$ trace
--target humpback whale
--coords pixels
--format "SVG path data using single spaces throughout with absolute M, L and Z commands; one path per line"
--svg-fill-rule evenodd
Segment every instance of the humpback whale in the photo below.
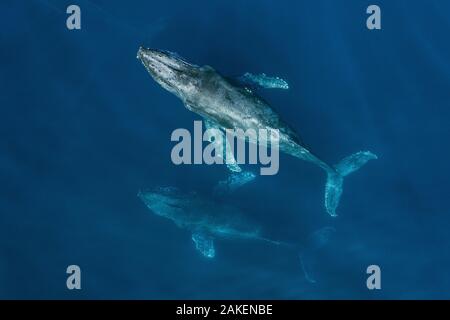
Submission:
M 193 241 L 197 250 L 204 256 L 208 258 L 215 257 L 214 239 L 233 239 L 256 240 L 277 245 L 285 244 L 284 243 L 266 238 L 261 233 L 261 227 L 256 226 L 256 224 L 246 219 L 238 208 L 225 204 L 218 203 L 202 197 L 195 192 L 187 193 L 183 193 L 175 187 L 158 187 L 157 188 L 141 191 L 137 195 L 151 211 L 160 216 L 168 219 L 172 221 L 179 227 L 187 230 L 191 232 Z
M 261 227 L 254 222 L 246 219 L 243 213 L 236 207 L 205 198 L 194 192 L 184 193 L 173 187 L 159 187 L 138 192 L 138 196 L 149 209 L 155 214 L 170 220 L 179 227 L 189 231 L 196 249 L 206 258 L 214 258 L 216 254 L 214 239 L 230 239 L 255 240 L 280 246 L 286 249 L 295 250 L 299 255 L 301 267 L 307 281 L 311 283 L 316 282 L 313 270 L 313 263 L 319 250 L 326 245 L 336 230 L 329 226 L 322 227 L 308 236 L 303 244 L 297 244 L 273 240 L 263 236 Z
M 275 78 L 275 82 L 264 74 L 262 78 L 246 74 L 244 84 L 226 78 L 209 66 L 198 66 L 188 62 L 177 54 L 167 51 L 140 47 L 137 56 L 153 79 L 165 89 L 179 98 L 187 109 L 200 115 L 205 121 L 209 127 L 215 127 L 222 130 L 231 129 L 254 129 L 279 130 L 279 150 L 302 160 L 310 162 L 320 167 L 326 172 L 327 178 L 325 186 L 325 209 L 332 216 L 337 216 L 336 210 L 343 190 L 343 183 L 344 177 L 357 170 L 370 160 L 377 159 L 376 155 L 368 151 L 360 151 L 345 158 L 335 165 L 328 164 L 313 153 L 303 142 L 298 133 L 285 122 L 266 101 L 257 95 L 248 83 L 252 82 L 255 87 L 260 86 L 268 88 L 285 88 L 289 87 L 279 78 Z

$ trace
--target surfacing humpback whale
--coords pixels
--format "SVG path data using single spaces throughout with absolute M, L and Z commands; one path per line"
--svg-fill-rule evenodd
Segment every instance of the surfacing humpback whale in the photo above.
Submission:
M 280 134 L 279 149 L 284 152 L 305 161 L 311 162 L 324 169 L 327 174 L 327 179 L 325 187 L 325 206 L 328 213 L 332 216 L 337 216 L 336 211 L 343 189 L 343 178 L 358 169 L 370 160 L 377 158 L 375 154 L 368 151 L 360 151 L 345 158 L 336 165 L 329 165 L 311 152 L 302 141 L 297 133 L 271 108 L 269 104 L 259 97 L 248 87 L 240 86 L 222 76 L 210 66 L 201 67 L 187 62 L 175 53 L 141 47 L 136 56 L 143 64 L 155 81 L 182 100 L 186 108 L 202 116 L 207 123 L 223 130 L 228 129 L 255 129 L 278 129 Z M 267 82 L 267 77 L 262 81 L 254 81 L 255 86 Z M 252 77 L 246 76 L 246 81 L 252 81 Z

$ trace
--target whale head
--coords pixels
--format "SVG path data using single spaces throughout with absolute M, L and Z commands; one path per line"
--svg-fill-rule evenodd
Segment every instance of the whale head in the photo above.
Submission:
M 138 192 L 138 197 L 143 201 L 146 206 L 156 214 L 170 219 L 174 219 L 185 211 L 187 207 L 188 203 L 186 196 L 181 194 L 178 189 L 171 187 L 160 187 L 151 189 Z
M 175 53 L 167 51 L 140 47 L 137 54 L 137 58 L 140 60 L 147 70 L 157 83 L 183 100 L 197 92 L 199 85 L 199 78 L 198 76 L 201 71 L 201 68 L 193 64 L 187 62 Z

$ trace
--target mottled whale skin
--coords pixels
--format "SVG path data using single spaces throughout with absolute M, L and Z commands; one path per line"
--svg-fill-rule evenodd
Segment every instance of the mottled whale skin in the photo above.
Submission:
M 283 152 L 303 160 L 314 163 L 326 171 L 327 175 L 327 182 L 325 188 L 325 206 L 328 213 L 332 216 L 336 216 L 336 210 L 342 193 L 343 183 L 343 177 L 358 169 L 368 161 L 377 158 L 372 152 L 362 151 L 345 158 L 341 162 L 334 166 L 328 164 L 315 155 L 305 146 L 300 137 L 272 108 L 269 104 L 247 87 L 238 85 L 222 76 L 210 66 L 199 66 L 189 63 L 174 53 L 162 50 L 148 49 L 141 47 L 136 56 L 143 64 L 154 80 L 164 88 L 178 97 L 188 109 L 200 115 L 206 120 L 221 129 L 240 129 L 244 130 L 251 129 L 278 129 L 280 134 L 279 139 L 279 149 Z

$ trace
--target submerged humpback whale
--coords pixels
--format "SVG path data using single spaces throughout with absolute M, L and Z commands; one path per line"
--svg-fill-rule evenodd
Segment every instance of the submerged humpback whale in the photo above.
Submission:
M 216 254 L 214 239 L 229 239 L 256 240 L 279 246 L 296 251 L 299 256 L 301 267 L 307 281 L 312 283 L 316 282 L 311 263 L 314 262 L 317 252 L 327 244 L 332 235 L 336 231 L 333 227 L 327 226 L 321 228 L 309 235 L 302 245 L 273 240 L 262 235 L 262 228 L 251 221 L 245 218 L 244 214 L 236 207 L 204 198 L 194 192 L 184 193 L 173 187 L 159 187 L 138 192 L 138 196 L 149 209 L 157 215 L 173 221 L 177 226 L 190 232 L 196 249 L 206 258 L 214 258 Z
M 185 194 L 181 192 L 176 188 L 170 187 L 160 187 L 139 192 L 138 196 L 151 211 L 158 215 L 173 221 L 178 227 L 190 231 L 197 250 L 205 256 L 212 259 L 215 255 L 214 239 L 218 238 L 223 239 L 234 239 L 257 240 L 277 245 L 285 244 L 284 243 L 266 238 L 261 233 L 261 228 L 256 226 L 253 222 L 246 220 L 238 208 L 225 204 L 218 203 L 202 197 L 194 192 Z
M 164 88 L 181 99 L 186 108 L 202 116 L 209 127 L 215 127 L 222 130 L 231 129 L 253 130 L 264 129 L 279 130 L 279 150 L 298 158 L 315 164 L 325 170 L 327 177 L 325 188 L 325 207 L 330 216 L 337 216 L 336 211 L 343 189 L 343 178 L 358 169 L 371 159 L 377 159 L 376 155 L 368 151 L 360 151 L 345 158 L 336 165 L 329 165 L 311 152 L 302 141 L 300 137 L 271 107 L 268 103 L 254 93 L 248 85 L 250 81 L 256 86 L 270 82 L 270 78 L 259 79 L 246 73 L 245 80 L 245 86 L 224 77 L 209 66 L 197 66 L 186 61 L 175 53 L 153 49 L 147 49 L 142 47 L 138 49 L 137 57 L 143 64 L 154 80 Z M 274 78 L 277 82 L 262 86 L 272 88 L 277 87 L 285 89 L 289 86 L 279 78 Z M 275 84 L 281 82 L 281 86 Z

